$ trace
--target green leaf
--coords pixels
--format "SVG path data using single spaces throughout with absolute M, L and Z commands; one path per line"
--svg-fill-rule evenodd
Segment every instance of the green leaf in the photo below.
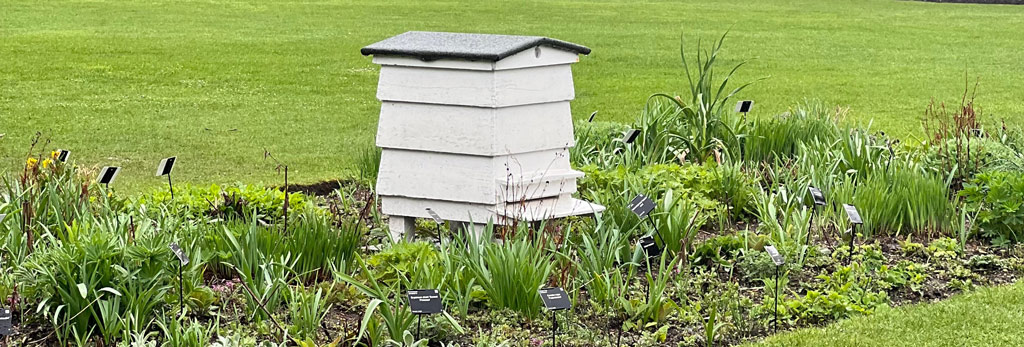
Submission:
M 83 299 L 87 298 L 87 288 L 85 284 L 83 283 L 78 283 L 77 286 L 78 289 L 80 294 Z

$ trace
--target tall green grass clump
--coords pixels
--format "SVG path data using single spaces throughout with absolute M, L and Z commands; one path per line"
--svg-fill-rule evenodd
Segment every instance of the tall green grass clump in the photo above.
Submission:
M 838 123 L 843 117 L 844 110 L 838 108 L 834 110 L 829 109 L 819 102 L 800 104 L 796 110 L 776 117 L 754 119 L 744 138 L 744 160 L 758 162 L 771 162 L 777 159 L 795 158 L 798 154 L 802 144 L 817 142 L 833 142 L 838 139 L 841 133 Z
M 478 284 L 486 291 L 489 305 L 494 308 L 509 308 L 531 319 L 537 317 L 542 306 L 541 299 L 537 291 L 547 282 L 553 266 L 548 250 L 548 242 L 538 239 L 529 239 L 529 233 L 521 229 L 514 237 L 501 243 L 492 242 L 485 240 L 469 240 L 466 261 L 469 268 L 475 275 Z M 488 230 L 483 234 L 491 235 L 492 231 Z
M 908 234 L 945 235 L 951 230 L 953 219 L 956 215 L 948 180 L 911 163 L 896 163 L 886 171 L 878 171 L 860 180 L 854 180 L 851 176 L 839 181 L 830 194 L 830 201 L 851 203 L 857 207 L 864 221 L 864 225 L 858 228 L 858 232 L 863 233 L 866 238 L 881 235 L 899 236 Z M 839 205 L 835 213 L 840 224 L 846 218 Z

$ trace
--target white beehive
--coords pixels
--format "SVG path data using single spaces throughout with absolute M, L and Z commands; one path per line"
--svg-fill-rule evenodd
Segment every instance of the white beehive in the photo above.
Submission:
M 377 97 L 382 102 L 376 144 L 383 149 L 377 185 L 383 212 L 389 216 L 392 236 L 397 240 L 403 233 L 411 238 L 414 219 L 430 217 L 426 209 L 430 208 L 444 219 L 478 226 L 485 223 L 508 224 L 513 220 L 534 221 L 600 212 L 604 207 L 571 198 L 581 172 L 570 169 L 568 149 L 575 143 L 569 102 L 575 98 L 570 64 L 578 62 L 578 54 L 589 54 L 589 48 L 566 42 L 542 37 L 428 32 L 408 32 L 362 48 L 362 54 L 374 56 L 373 61 L 381 66 Z

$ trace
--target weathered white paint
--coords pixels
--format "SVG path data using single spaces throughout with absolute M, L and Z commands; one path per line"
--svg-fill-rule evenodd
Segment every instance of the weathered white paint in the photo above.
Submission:
M 397 102 L 386 102 L 382 104 L 376 143 L 378 147 L 450 153 L 491 156 L 572 147 L 574 140 L 569 101 L 556 102 L 499 108 L 490 108 Z
M 415 218 L 409 217 L 404 217 L 400 215 L 392 215 L 389 219 L 389 232 L 392 242 L 400 242 L 402 239 L 403 234 L 407 240 L 412 240 L 415 235 Z
M 474 61 L 451 59 L 442 59 L 426 61 L 415 57 L 387 56 L 373 56 L 373 63 L 384 66 L 405 66 L 442 69 L 493 71 L 543 66 L 572 64 L 578 62 L 578 54 L 553 47 L 542 46 L 526 50 L 496 62 L 488 61 Z
M 390 101 L 487 107 L 503 107 L 560 101 L 568 101 L 574 99 L 574 90 L 570 67 L 566 65 L 554 65 L 533 68 L 493 71 L 484 71 L 424 68 L 400 66 L 385 66 L 381 68 L 377 96 L 380 101 Z
M 490 210 L 495 205 L 487 204 L 475 204 L 463 202 L 395 196 L 381 196 L 382 213 L 391 216 L 408 216 L 418 218 L 431 218 L 424 209 L 429 207 L 445 220 L 481 223 L 485 224 L 490 221 L 495 221 L 496 215 Z
M 571 170 L 554 170 L 556 171 L 534 172 L 518 175 L 514 174 L 497 180 L 498 186 L 497 192 L 502 198 L 501 202 L 517 202 L 557 196 L 563 194 L 576 192 L 576 179 L 585 176 L 582 172 Z
M 385 148 L 382 153 L 377 185 L 377 193 L 382 196 L 398 196 L 435 199 L 483 204 L 494 204 L 500 201 L 511 201 L 557 195 L 561 192 L 576 192 L 575 178 L 582 176 L 579 172 L 571 170 L 566 149 L 549 150 L 492 157 L 488 156 L 472 156 L 449 153 L 426 152 Z
M 560 218 L 577 215 L 590 215 L 605 210 L 603 206 L 585 201 L 571 198 L 571 194 L 564 194 L 556 197 L 550 198 L 532 200 L 519 203 L 503 205 L 497 208 L 495 212 L 499 215 L 498 220 L 506 220 L 510 219 L 526 221 L 537 221 Z
M 430 208 L 446 220 L 464 223 L 470 229 L 479 233 L 487 223 L 507 224 L 513 221 L 533 221 L 599 212 L 604 207 L 571 198 L 576 191 L 576 180 L 584 175 L 570 168 L 568 149 L 574 145 L 570 103 L 575 96 L 570 64 L 578 61 L 577 54 L 546 46 L 526 50 L 495 62 L 446 59 L 428 61 L 402 56 L 374 56 L 374 62 L 382 65 L 377 96 L 382 102 L 376 144 L 383 149 L 377 185 L 383 212 L 391 217 L 392 238 L 411 237 L 415 218 L 430 218 L 425 208 Z

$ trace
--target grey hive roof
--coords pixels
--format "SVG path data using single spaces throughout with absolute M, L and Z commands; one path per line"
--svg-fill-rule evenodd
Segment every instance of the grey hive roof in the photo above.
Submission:
M 497 61 L 512 55 L 537 46 L 548 46 L 581 54 L 589 54 L 591 50 L 586 47 L 572 43 L 546 37 L 484 34 L 410 31 L 367 46 L 361 49 L 361 55 L 395 55 L 416 57 L 425 60 L 434 60 L 448 58 L 475 60 Z

